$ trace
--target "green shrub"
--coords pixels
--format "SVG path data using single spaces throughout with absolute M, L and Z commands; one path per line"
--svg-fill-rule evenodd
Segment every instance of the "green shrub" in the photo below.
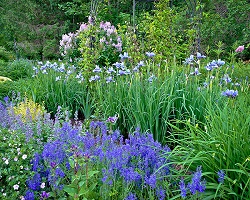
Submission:
M 13 62 L 9 62 L 8 64 L 4 66 L 0 66 L 0 75 L 3 76 L 7 77 L 13 80 L 14 81 L 22 78 L 31 77 L 32 68 L 33 64 L 31 61 L 23 59 L 19 60 L 14 60 Z
M 14 59 L 14 57 L 13 53 L 10 52 L 5 49 L 4 47 L 0 46 L 0 60 L 2 60 L 6 62 L 7 62 Z

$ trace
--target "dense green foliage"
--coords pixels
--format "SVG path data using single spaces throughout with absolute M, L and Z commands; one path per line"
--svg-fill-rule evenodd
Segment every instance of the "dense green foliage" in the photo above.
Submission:
M 243 0 L 200 1 L 196 0 L 183 1 L 179 0 L 140 1 L 110 0 L 37 0 L 19 1 L 19 5 L 13 0 L 1 0 L 0 8 L 0 60 L 0 198 L 5 200 L 20 199 L 30 200 L 41 199 L 79 200 L 98 199 L 113 200 L 150 199 L 154 200 L 177 199 L 250 199 L 250 152 L 249 148 L 250 118 L 250 76 L 249 1 Z

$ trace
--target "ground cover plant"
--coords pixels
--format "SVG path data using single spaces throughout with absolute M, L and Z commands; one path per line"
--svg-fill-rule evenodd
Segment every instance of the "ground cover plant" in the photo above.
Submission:
M 157 3 L 154 11 L 147 9 L 134 18 L 133 26 L 124 21 L 116 25 L 97 16 L 110 16 L 116 3 L 112 1 L 107 8 L 110 12 L 97 14 L 98 1 L 91 1 L 91 15 L 84 18 L 85 22 L 75 24 L 71 32 L 62 34 L 59 47 L 62 52 L 51 56 L 59 60 L 43 60 L 56 49 L 46 50 L 47 45 L 40 51 L 43 61 L 14 58 L 13 54 L 2 48 L 0 59 L 0 197 L 7 200 L 18 199 L 26 200 L 41 199 L 98 199 L 102 200 L 159 199 L 250 199 L 250 151 L 249 147 L 250 121 L 250 80 L 250 65 L 246 60 L 250 46 L 246 31 L 235 41 L 218 34 L 215 39 L 216 43 L 211 44 L 212 50 L 204 41 L 200 47 L 194 45 L 199 39 L 206 38 L 210 29 L 204 30 L 214 20 L 222 17 L 224 24 L 232 23 L 236 5 L 228 1 L 226 15 L 217 16 L 217 11 L 209 12 L 206 9 L 213 6 L 206 2 L 204 8 L 205 18 L 214 17 L 205 22 L 197 18 L 203 4 L 198 3 L 195 11 L 189 10 L 193 16 L 189 25 L 174 6 L 178 6 L 181 2 L 162 0 Z M 60 4 L 61 9 L 65 9 L 70 5 L 76 5 L 72 2 L 68 4 Z M 72 8 L 68 15 L 75 15 L 78 8 Z M 242 3 L 237 5 L 242 10 L 247 3 Z M 244 21 L 246 14 L 235 20 Z M 214 6 L 224 5 L 222 1 Z M 51 4 L 51 8 L 55 8 L 56 4 Z M 205 51 L 196 51 L 202 47 Z M 124 13 L 124 19 L 129 17 Z M 237 31 L 242 26 L 238 24 Z M 0 42 L 3 37 L 0 32 Z M 222 43 L 218 38 L 224 38 Z M 110 20 L 117 24 L 117 20 Z M 53 41 L 59 37 L 55 35 Z M 221 26 L 217 33 L 222 31 Z M 16 56 L 19 50 L 15 49 Z M 179 11 L 183 12 L 184 6 Z M 134 24 L 137 19 L 139 24 Z

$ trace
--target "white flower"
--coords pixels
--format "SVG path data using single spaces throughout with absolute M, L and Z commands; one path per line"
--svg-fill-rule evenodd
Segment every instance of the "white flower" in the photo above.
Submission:
M 15 156 L 14 161 L 18 161 L 18 158 L 16 157 Z
M 19 185 L 17 184 L 13 186 L 14 190 L 18 190 L 19 189 Z
M 3 196 L 6 196 L 6 193 L 3 193 Z
M 7 158 L 5 161 L 6 166 L 7 165 L 9 164 L 9 160 Z
M 27 157 L 27 155 L 25 153 L 22 157 L 23 160 L 24 158 L 24 161 Z
M 43 182 L 40 187 L 43 189 L 44 187 L 45 189 L 45 183 Z
M 23 169 L 23 166 L 21 164 L 20 169 Z

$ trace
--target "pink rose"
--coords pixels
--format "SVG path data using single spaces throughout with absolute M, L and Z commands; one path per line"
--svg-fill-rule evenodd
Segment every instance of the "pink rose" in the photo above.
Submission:
M 239 46 L 235 51 L 236 52 L 242 52 L 244 49 L 244 44 L 243 46 Z

